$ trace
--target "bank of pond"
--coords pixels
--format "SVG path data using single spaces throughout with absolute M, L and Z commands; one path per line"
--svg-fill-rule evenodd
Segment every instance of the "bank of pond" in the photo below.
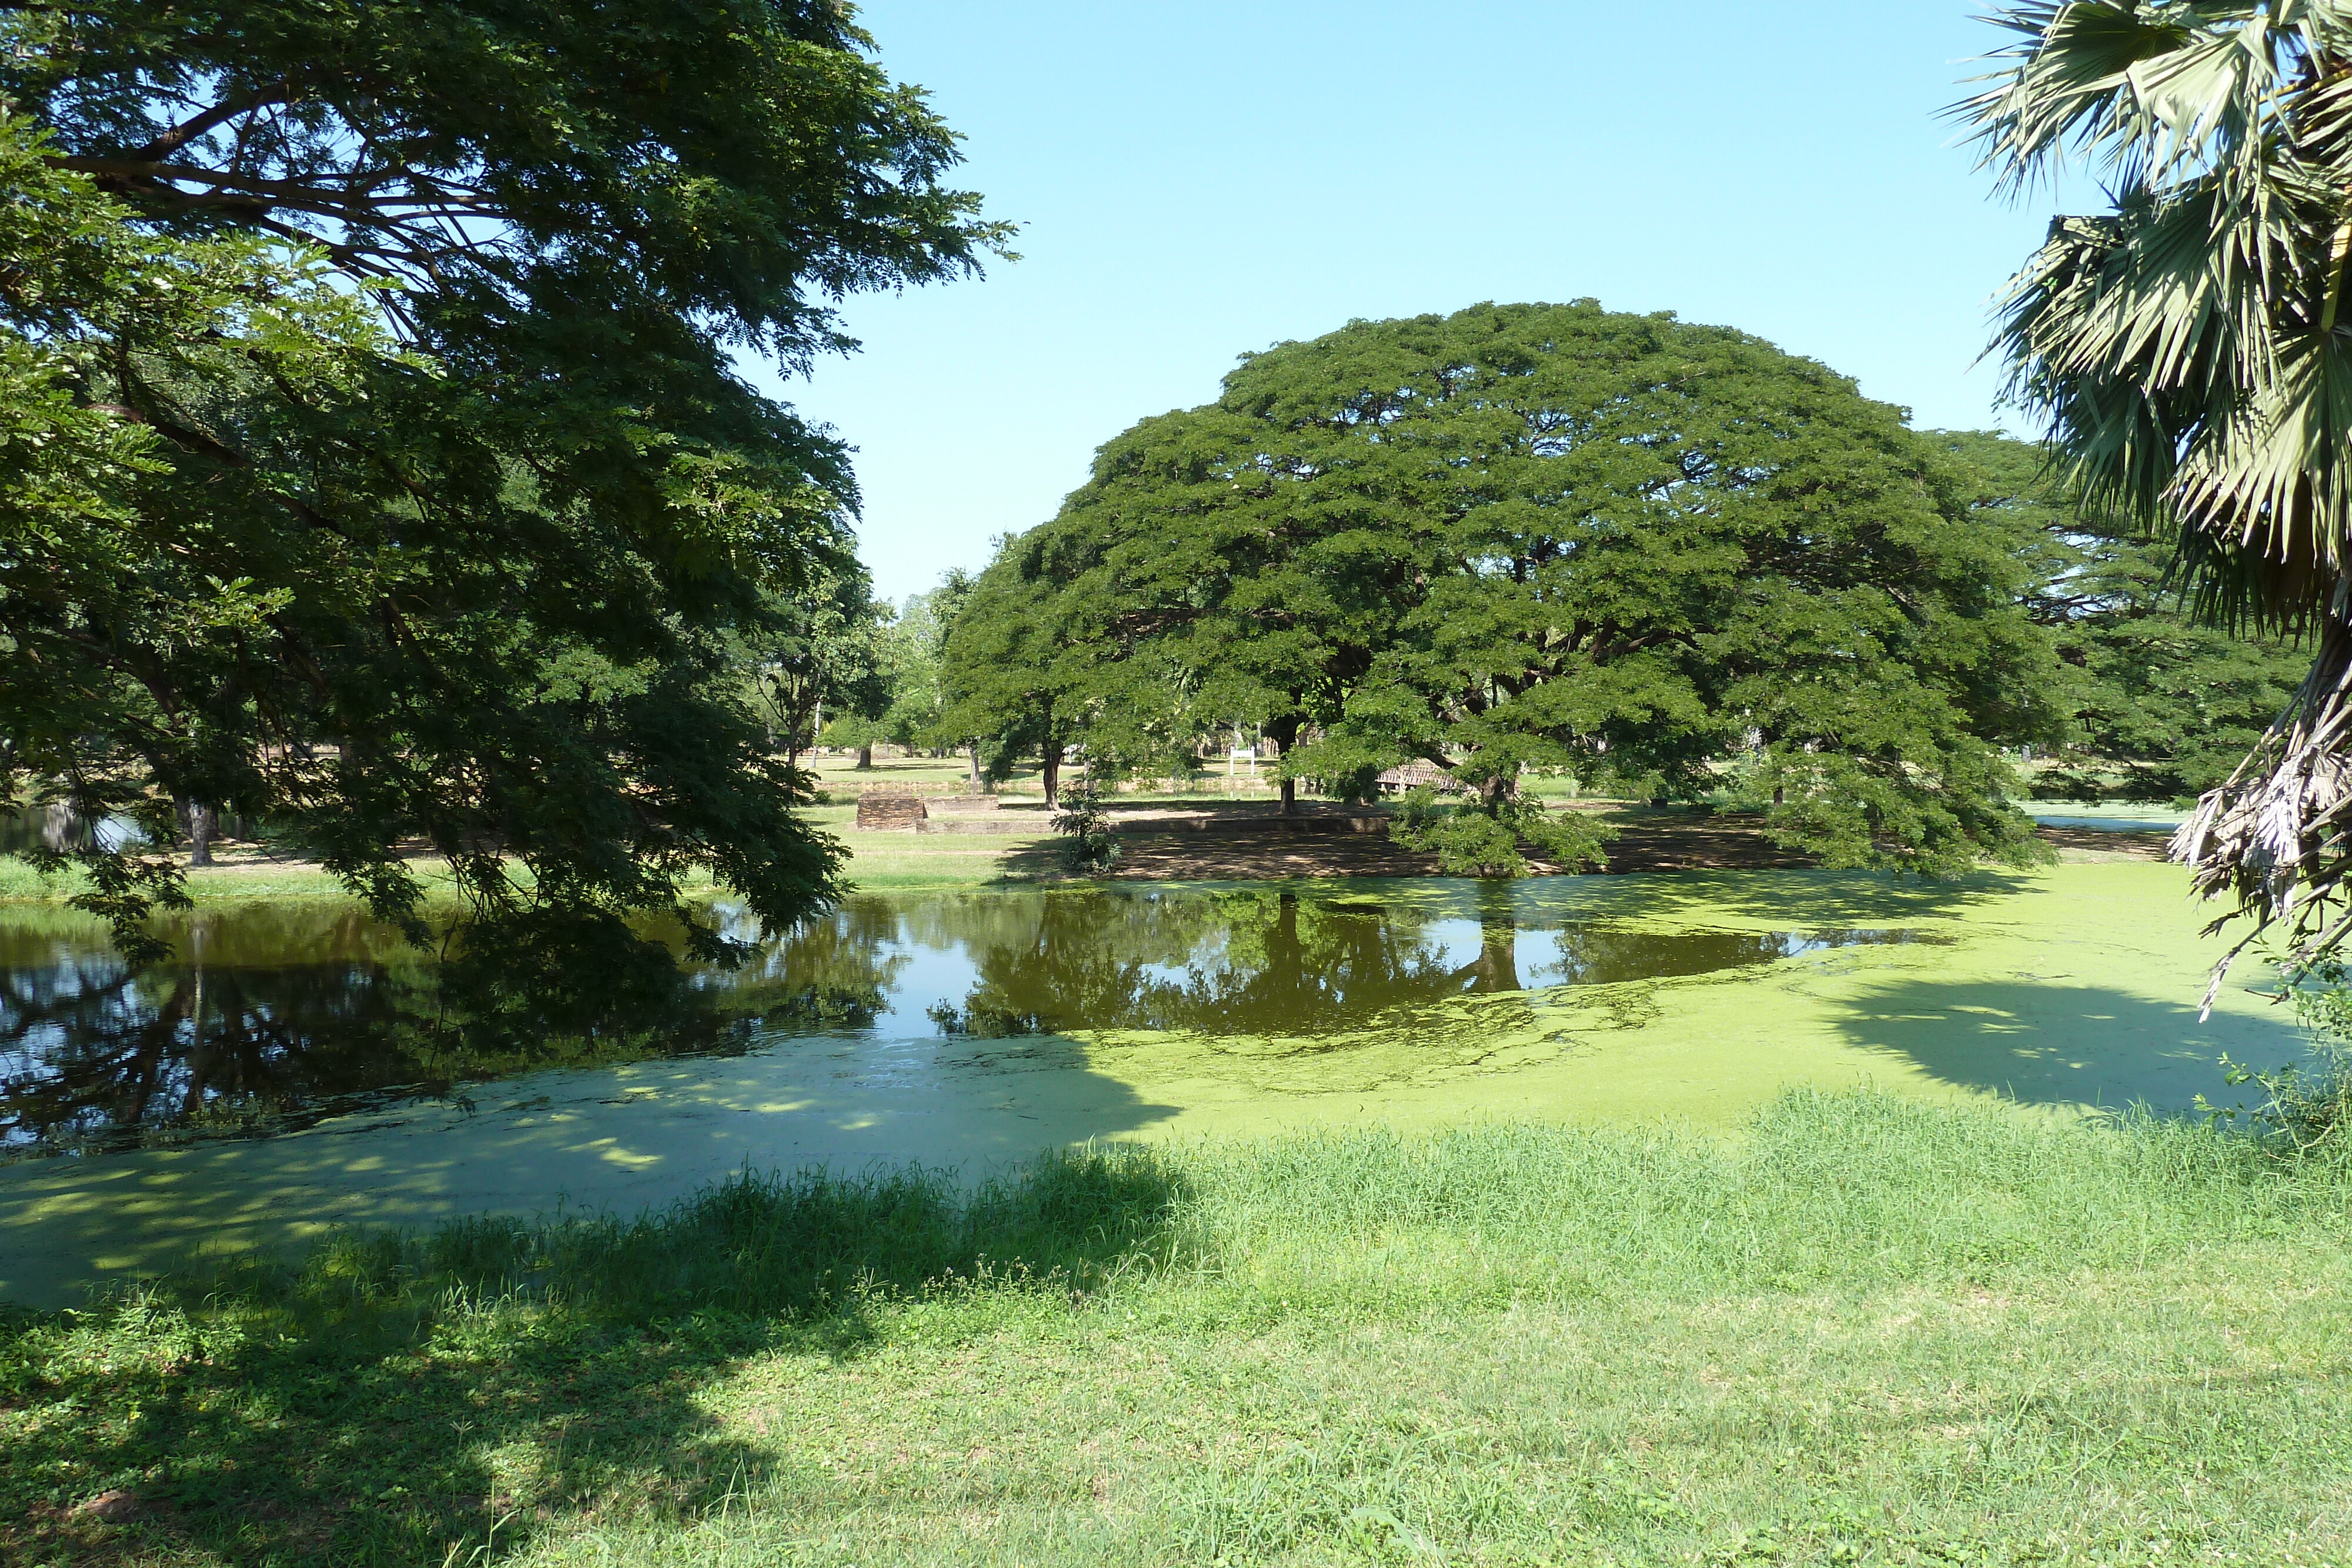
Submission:
M 2279 1064 L 2305 1046 L 2253 967 L 2197 1016 L 2213 945 L 2174 867 L 2121 860 L 1928 883 L 1823 872 L 962 890 L 856 896 L 731 970 L 699 972 L 691 1027 L 498 1043 L 449 1028 L 424 958 L 342 903 L 211 903 L 178 919 L 171 962 L 132 973 L 72 911 L 28 903 L 0 911 L 6 1038 L 0 1103 L 0 1561 L 80 1563 L 2340 1562 L 2352 1555 L 2346 1174 L 2179 1113 L 2232 1094 L 2218 1059 Z
M 2171 867 L 2113 862 L 1932 883 L 1820 871 L 1467 882 L 1431 880 L 959 890 L 858 896 L 765 946 L 750 965 L 698 972 L 690 1019 L 557 1039 L 487 1038 L 452 1023 L 425 956 L 343 902 L 214 903 L 175 918 L 172 960 L 134 973 L 110 953 L 96 923 L 54 904 L 0 909 L 0 1296 L 49 1304 L 98 1281 L 180 1266 L 197 1251 L 296 1244 L 341 1226 L 420 1226 L 469 1213 L 645 1207 L 736 1170 L 917 1161 L 973 1173 L 1074 1142 L 1267 1132 L 1374 1121 L 1406 1128 L 1497 1114 L 1732 1126 L 1787 1087 L 1876 1084 L 1927 1098 L 1994 1097 L 2026 1115 L 2191 1106 L 2200 1093 L 2227 1099 L 2219 1058 L 2272 1066 L 2300 1055 L 2303 1042 L 2249 965 L 2206 1020 L 2196 1009 L 2215 948 Z

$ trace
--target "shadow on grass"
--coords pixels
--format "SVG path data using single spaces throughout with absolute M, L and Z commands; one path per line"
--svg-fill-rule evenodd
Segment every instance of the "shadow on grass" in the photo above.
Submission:
M 360 1236 L 323 1248 L 295 1270 L 257 1264 L 213 1280 L 175 1281 L 69 1313 L 15 1314 L 0 1326 L 0 1562 L 92 1563 L 174 1560 L 416 1563 L 475 1561 L 522 1544 L 536 1528 L 591 1503 L 687 1516 L 765 1478 L 758 1452 L 724 1434 L 703 1394 L 746 1358 L 775 1351 L 851 1358 L 877 1336 L 883 1316 L 943 1292 L 1079 1298 L 1168 1257 L 1182 1193 L 1150 1152 L 1114 1148 L 1048 1155 L 1018 1176 L 961 1190 L 943 1173 L 734 1177 L 653 1217 L 542 1226 L 482 1218 L 417 1238 Z M 77 1504 L 119 1490 L 118 1520 Z
M 1119 882 L 1313 882 L 1328 879 L 1435 877 L 1441 874 L 1435 855 L 1405 851 L 1380 833 L 1165 829 L 1114 821 L 1121 852 L 1109 879 Z M 1075 878 L 1064 855 L 1065 841 L 1057 837 L 1032 841 L 1005 854 L 1001 870 L 1007 881 L 1050 882 Z M 1271 809 L 1257 814 L 1271 818 Z
M 2283 1012 L 2253 1017 L 2226 1013 L 2200 1022 L 2194 1006 L 2167 1003 L 2098 987 L 2033 981 L 1947 984 L 1913 980 L 1887 986 L 1857 998 L 1839 1026 L 1854 1045 L 1897 1053 L 1946 1082 L 1994 1092 L 2030 1103 L 2121 1108 L 2142 1103 L 2161 1111 L 2187 1111 L 2200 1092 L 2220 1102 L 2229 1098 L 2218 1061 L 2222 1053 L 2263 1066 L 2299 1060 L 2309 1048 L 2289 1015 Z
M 1083 880 L 1070 867 L 1063 839 L 1057 836 L 1017 841 L 1000 857 L 998 873 L 1000 882 L 1027 883 Z

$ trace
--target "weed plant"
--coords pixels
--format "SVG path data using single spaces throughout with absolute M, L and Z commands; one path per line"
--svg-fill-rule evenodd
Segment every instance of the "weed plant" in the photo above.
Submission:
M 2352 1158 L 2352 971 L 2342 957 L 2332 955 L 2311 960 L 2291 958 L 2278 964 L 2283 999 L 2291 1005 L 2311 1044 L 2305 1060 L 2266 1068 L 2221 1058 L 2226 1082 L 2233 1088 L 2253 1087 L 2262 1096 L 2252 1104 L 2215 1105 L 2200 1094 L 2196 1107 L 2218 1124 L 2246 1126 L 2264 1147 L 2284 1159 Z
M 352 1237 L 304 1259 L 123 1292 L 73 1312 L 16 1316 L 0 1333 L 0 1560 L 23 1563 L 2341 1563 L 2352 1560 L 2352 1166 L 2327 1148 L 2295 1159 L 2212 1126 L 2135 1117 L 2094 1126 L 1869 1093 L 1785 1097 L 1740 1136 L 1489 1123 L 1441 1133 L 1327 1132 L 1258 1142 L 1076 1149 L 968 1187 L 936 1171 L 737 1177 L 655 1216 L 536 1223 L 481 1218 L 421 1237 Z
M 1052 815 L 1051 825 L 1063 837 L 1061 847 L 1066 864 L 1076 874 L 1089 876 L 1106 875 L 1118 861 L 1121 850 L 1096 784 L 1091 779 L 1079 788 L 1064 793 L 1059 809 Z

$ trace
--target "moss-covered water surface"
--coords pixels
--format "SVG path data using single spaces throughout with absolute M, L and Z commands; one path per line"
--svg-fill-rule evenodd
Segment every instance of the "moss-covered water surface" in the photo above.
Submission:
M 1727 1126 L 1788 1085 L 1874 1082 L 1928 1095 L 1997 1094 L 2037 1107 L 2186 1103 L 2221 1087 L 2215 1058 L 2279 1061 L 2297 1050 L 2284 1017 L 2239 988 L 2201 1024 L 2195 1007 L 2213 950 L 2170 867 L 2113 862 L 1927 886 L 1821 872 L 1548 879 L 1512 885 L 1433 882 L 965 892 L 856 899 L 735 972 L 700 977 L 727 1030 L 671 1053 L 660 1039 L 534 1071 L 529 1053 L 472 1061 L 435 1043 L 421 966 L 366 923 L 328 904 L 210 909 L 187 927 L 174 965 L 131 977 L 103 952 L 92 929 L 52 910 L 14 914 L 0 933 L 10 1009 L 0 1133 L 20 1155 L 73 1146 L 76 1158 L 25 1158 L 0 1171 L 0 1294 L 52 1301 L 95 1279 L 163 1267 L 194 1249 L 287 1241 L 344 1223 L 413 1225 L 474 1209 L 637 1208 L 735 1169 L 912 1160 L 973 1170 L 1070 1141 L 1375 1120 L 1411 1124 L 1496 1114 L 1581 1120 L 1666 1115 Z

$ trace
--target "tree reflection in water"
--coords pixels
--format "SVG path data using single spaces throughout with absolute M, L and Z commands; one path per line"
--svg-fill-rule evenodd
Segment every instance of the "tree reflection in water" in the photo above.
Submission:
M 875 1022 L 900 958 L 884 950 L 892 923 L 887 910 L 816 924 L 746 967 L 696 976 L 699 1007 L 646 1019 L 615 1018 L 583 1036 L 527 1040 L 472 1029 L 443 1008 L 428 958 L 362 914 L 337 904 L 254 904 L 206 910 L 173 925 L 173 961 L 134 973 L 114 956 L 93 924 L 51 911 L 16 912 L 0 928 L 0 1155 L 103 1150 L 188 1137 L 252 1135 L 308 1126 L 324 1118 L 546 1066 L 604 1064 L 683 1051 L 747 1049 L 760 1034 L 862 1027 Z
M 363 1103 L 385 1089 L 425 1085 L 436 1076 L 420 1051 L 419 988 L 385 960 L 398 946 L 357 913 L 316 909 L 196 915 L 173 932 L 180 960 L 134 974 L 87 931 L 9 929 L 0 982 L 0 1148 L 102 1148 L 139 1143 L 168 1130 L 238 1134 L 305 1122 Z
M 697 987 L 721 1010 L 748 1025 L 782 1033 L 797 1029 L 831 1030 L 870 1027 L 888 1009 L 890 993 L 909 956 L 898 946 L 902 915 L 891 903 L 878 898 L 853 899 L 826 915 L 805 922 L 784 938 L 767 944 L 756 958 L 734 969 L 706 969 L 696 977 Z M 754 923 L 739 911 L 725 915 L 730 936 L 749 941 L 758 935 Z
M 971 944 L 978 981 L 961 999 L 934 1005 L 930 1015 L 948 1031 L 997 1037 L 1058 1030 L 1151 1030 L 1303 1037 L 1355 1028 L 1423 1006 L 1459 998 L 1696 975 L 1773 962 L 1815 949 L 1909 939 L 1906 933 L 1875 931 L 1654 934 L 1577 923 L 1523 929 L 1508 886 L 1479 889 L 1473 953 L 1467 922 L 1362 900 L 1308 898 L 1288 892 L 1134 894 L 1068 892 L 1042 898 L 1030 922 Z M 1522 944 L 1540 949 L 1523 972 Z

